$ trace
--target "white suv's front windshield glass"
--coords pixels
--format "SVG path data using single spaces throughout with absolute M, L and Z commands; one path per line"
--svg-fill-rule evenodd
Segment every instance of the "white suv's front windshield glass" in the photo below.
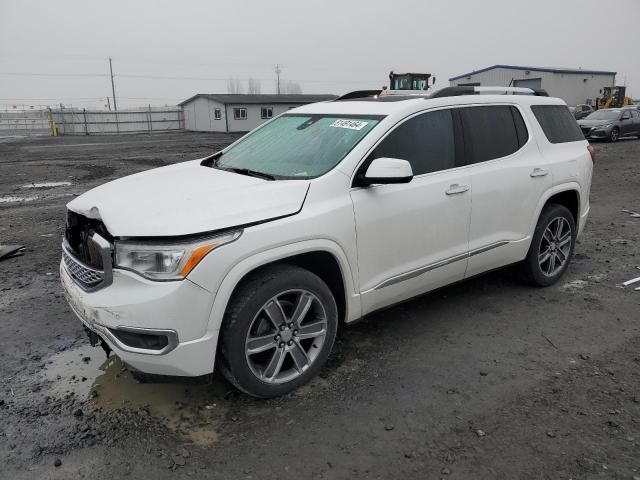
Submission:
M 314 178 L 327 172 L 339 163 L 349 152 L 384 117 L 380 116 L 348 116 L 324 114 L 318 115 L 289 114 L 279 117 L 248 135 L 224 152 L 214 164 L 217 168 L 235 170 L 245 170 L 260 174 L 264 174 L 280 179 Z

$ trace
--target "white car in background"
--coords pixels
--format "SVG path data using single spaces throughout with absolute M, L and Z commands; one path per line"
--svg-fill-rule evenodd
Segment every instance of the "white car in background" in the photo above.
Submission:
M 209 375 L 218 367 L 236 387 L 251 395 L 264 398 L 284 394 L 304 384 L 316 375 L 331 352 L 338 328 L 376 310 L 498 267 L 518 263 L 525 279 L 535 286 L 550 286 L 564 274 L 588 215 L 593 153 L 564 102 L 525 88 L 447 88 L 430 95 L 349 95 L 333 101 L 298 107 L 270 121 L 211 157 L 142 172 L 98 187 L 69 202 L 60 275 L 69 303 L 96 341 L 100 339 L 133 369 L 150 374 L 193 377 Z

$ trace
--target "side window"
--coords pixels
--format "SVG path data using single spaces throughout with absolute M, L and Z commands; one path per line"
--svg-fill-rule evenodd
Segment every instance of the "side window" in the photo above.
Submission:
M 533 105 L 531 108 L 546 137 L 550 143 L 564 143 L 584 140 L 584 137 L 575 119 L 566 106 L 560 105 Z
M 471 152 L 467 152 L 466 164 L 477 163 L 507 156 L 519 150 L 528 138 L 528 133 L 523 120 L 519 112 L 515 107 L 498 105 L 491 105 L 487 106 L 465 107 L 460 110 L 466 142 Z
M 455 163 L 455 156 L 453 118 L 450 110 L 440 110 L 419 115 L 408 120 L 396 127 L 375 149 L 368 159 L 384 157 L 403 159 L 410 162 L 414 175 L 418 175 L 453 168 Z
M 234 119 L 237 120 L 246 120 L 247 118 L 247 109 L 245 108 L 235 108 L 233 109 L 234 113 Z

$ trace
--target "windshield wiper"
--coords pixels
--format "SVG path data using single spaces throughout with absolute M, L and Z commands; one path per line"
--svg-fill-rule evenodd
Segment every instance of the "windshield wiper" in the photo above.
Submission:
M 245 168 L 223 167 L 216 167 L 222 170 L 230 171 L 236 173 L 244 175 L 251 176 L 268 180 L 276 180 L 275 176 L 270 174 L 249 169 Z

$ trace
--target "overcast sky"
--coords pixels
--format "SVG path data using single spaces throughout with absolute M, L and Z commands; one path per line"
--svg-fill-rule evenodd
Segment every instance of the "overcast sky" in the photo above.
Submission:
M 112 56 L 119 106 L 174 104 L 196 93 L 226 93 L 228 77 L 260 79 L 262 93 L 275 93 L 274 64 L 281 64 L 283 82 L 298 82 L 304 93 L 342 93 L 355 89 L 378 88 L 388 83 L 388 70 L 430 72 L 437 77 L 436 86 L 447 86 L 449 77 L 495 64 L 564 67 L 618 71 L 617 84 L 627 83 L 633 95 L 640 98 L 640 1 L 570 0 L 367 1 L 343 0 L 231 0 L 227 1 L 127 0 L 58 0 L 54 1 L 0 0 L 0 103 L 55 104 L 102 108 L 111 94 L 107 57 Z

